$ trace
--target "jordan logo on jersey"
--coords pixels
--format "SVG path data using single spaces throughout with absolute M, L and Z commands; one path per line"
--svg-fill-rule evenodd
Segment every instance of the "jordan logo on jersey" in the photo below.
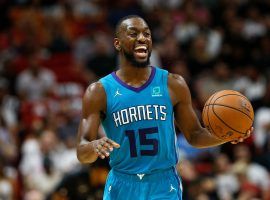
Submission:
M 114 97 L 119 96 L 123 95 L 119 92 L 119 89 L 117 89 L 115 93 Z
M 171 183 L 170 188 L 170 192 L 175 191 L 176 191 L 176 190 Z

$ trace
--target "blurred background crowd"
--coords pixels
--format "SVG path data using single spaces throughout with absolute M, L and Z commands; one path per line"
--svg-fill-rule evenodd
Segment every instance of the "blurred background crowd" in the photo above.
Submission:
M 58 200 L 102 200 L 103 188 L 109 168 L 106 160 L 100 160 L 90 165 L 81 165 L 76 158 L 76 135 L 81 109 L 81 97 L 85 89 L 90 83 L 111 72 L 117 68 L 117 56 L 113 47 L 114 27 L 121 17 L 131 14 L 136 14 L 145 18 L 151 28 L 154 46 L 151 58 L 151 64 L 181 75 L 185 78 L 192 92 L 193 104 L 199 117 L 206 99 L 215 92 L 224 89 L 233 89 L 241 92 L 251 100 L 255 111 L 254 134 L 246 141 L 237 145 L 227 144 L 212 149 L 195 149 L 188 145 L 180 131 L 177 131 L 178 144 L 181 155 L 180 163 L 177 167 L 181 175 L 184 188 L 183 200 L 270 200 L 270 194 L 270 60 L 270 0 L 119 0 L 115 1 L 105 0 L 0 0 L 0 200 L 43 200 L 47 199 Z M 100 137 L 104 134 L 100 128 Z

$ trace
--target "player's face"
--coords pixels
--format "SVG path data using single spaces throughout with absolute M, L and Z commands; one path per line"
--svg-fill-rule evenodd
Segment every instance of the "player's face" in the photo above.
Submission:
M 122 25 L 120 36 L 121 38 L 119 39 L 120 43 L 121 51 L 127 60 L 130 61 L 133 66 L 138 67 L 146 67 L 149 65 L 150 61 L 149 61 L 152 49 L 152 42 L 151 33 L 149 28 L 145 21 L 140 18 L 134 18 L 126 20 L 125 20 Z

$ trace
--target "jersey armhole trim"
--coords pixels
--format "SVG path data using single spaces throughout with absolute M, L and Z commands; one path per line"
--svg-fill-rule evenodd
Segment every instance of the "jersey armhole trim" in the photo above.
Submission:
M 109 112 L 108 108 L 109 108 L 111 103 L 108 97 L 109 96 L 108 92 L 109 94 L 109 91 L 107 87 L 106 86 L 106 80 L 104 80 L 100 79 L 99 81 L 102 85 L 104 89 L 106 97 L 106 107 L 105 118 L 102 120 L 105 121 L 107 116 L 107 115 Z

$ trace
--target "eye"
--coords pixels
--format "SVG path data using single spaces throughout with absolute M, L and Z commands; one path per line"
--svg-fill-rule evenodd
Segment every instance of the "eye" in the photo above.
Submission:
M 130 32 L 128 35 L 132 37 L 137 37 L 137 33 L 135 32 Z
M 151 35 L 151 33 L 149 32 L 144 32 L 144 36 L 146 37 L 150 37 Z

